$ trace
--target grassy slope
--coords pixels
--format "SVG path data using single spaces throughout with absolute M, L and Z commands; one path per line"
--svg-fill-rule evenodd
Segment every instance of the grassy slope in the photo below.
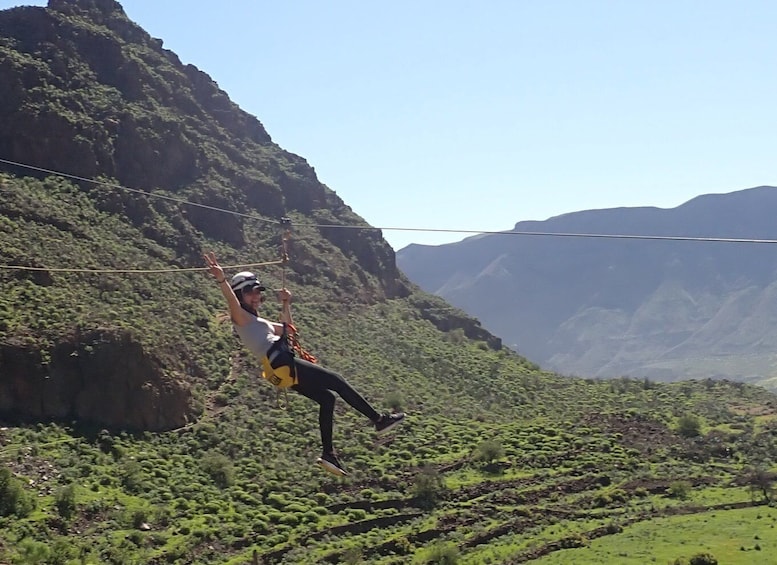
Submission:
M 775 399 L 760 389 L 723 382 L 693 382 L 668 385 L 645 382 L 568 379 L 545 373 L 510 351 L 497 352 L 454 331 L 444 334 L 422 319 L 414 303 L 424 294 L 373 304 L 343 301 L 326 282 L 290 284 L 297 297 L 296 314 L 304 343 L 329 366 L 341 371 L 378 405 L 399 404 L 411 414 L 406 425 L 393 437 L 378 441 L 357 413 L 338 406 L 335 441 L 352 474 L 345 481 L 329 477 L 311 463 L 319 451 L 314 406 L 292 394 L 287 412 L 276 408 L 274 392 L 256 378 L 256 368 L 224 326 L 213 319 L 223 305 L 214 285 L 199 273 L 143 276 L 54 274 L 54 286 L 35 286 L 25 273 L 2 271 L 4 335 L 25 336 L 42 347 L 73 326 L 116 324 L 128 326 L 175 368 L 183 357 L 196 369 L 189 374 L 204 410 L 200 420 L 185 429 L 161 434 L 110 433 L 63 425 L 9 426 L 0 433 L 0 462 L 25 481 L 24 491 L 36 499 L 38 508 L 25 518 L 0 518 L 0 559 L 6 560 L 38 544 L 73 559 L 81 551 L 87 562 L 246 562 L 254 551 L 271 561 L 289 563 L 364 559 L 376 563 L 424 561 L 454 550 L 467 563 L 524 562 L 544 552 L 597 539 L 596 531 L 615 535 L 607 551 L 618 553 L 618 537 L 660 526 L 669 509 L 751 501 L 749 491 L 731 483 L 747 465 L 774 465 Z M 6 263 L 159 268 L 169 266 L 166 253 L 116 216 L 98 212 L 68 182 L 4 179 L 4 203 L 40 216 L 39 223 L 3 218 L 1 233 Z M 679 416 L 698 415 L 707 437 L 689 441 L 673 432 Z M 256 229 L 253 242 L 264 256 L 233 258 L 246 261 L 271 259 L 274 234 Z M 679 539 L 670 536 L 655 546 L 656 555 L 687 555 Z M 486 441 L 495 449 L 491 466 L 472 457 Z M 687 499 L 666 497 L 667 489 L 686 480 Z M 76 511 L 57 510 L 70 486 L 73 490 Z M 315 245 L 303 227 L 294 245 Z M 580 553 L 578 563 L 597 562 L 598 553 Z M 727 514 L 697 508 L 697 517 Z M 277 287 L 278 269 L 263 273 Z M 167 320 L 181 324 L 172 333 Z M 68 239 L 74 225 L 82 231 Z
M 709 553 L 715 556 L 719 562 L 732 565 L 769 564 L 777 563 L 777 549 L 774 530 L 777 523 L 777 509 L 753 508 L 723 510 L 685 516 L 661 518 L 635 526 L 622 533 L 592 541 L 589 547 L 558 552 L 535 561 L 539 565 L 570 565 L 578 563 L 616 563 L 624 565 L 639 565 L 650 562 L 669 563 L 680 557 L 688 558 L 699 553 Z

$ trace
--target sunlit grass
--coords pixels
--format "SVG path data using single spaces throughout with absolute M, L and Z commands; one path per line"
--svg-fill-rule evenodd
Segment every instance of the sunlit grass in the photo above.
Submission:
M 643 565 L 651 563 L 668 564 L 681 557 L 689 558 L 698 553 L 710 553 L 723 565 L 777 565 L 777 509 L 765 507 L 732 510 L 722 510 L 695 515 L 659 518 L 627 527 L 622 533 L 591 540 L 589 547 L 563 550 L 534 561 L 537 565 Z

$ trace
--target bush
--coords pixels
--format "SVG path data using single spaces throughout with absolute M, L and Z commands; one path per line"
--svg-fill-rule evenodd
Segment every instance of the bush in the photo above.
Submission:
M 473 457 L 475 460 L 482 461 L 488 464 L 504 457 L 505 451 L 503 447 L 499 442 L 492 440 L 487 440 L 480 443 L 476 448 Z
M 425 563 L 437 565 L 454 565 L 458 563 L 460 557 L 458 548 L 454 545 L 450 543 L 439 543 L 432 547 L 428 555 L 425 560 Z
M 47 546 L 41 542 L 26 538 L 21 541 L 15 553 L 12 558 L 12 563 L 27 564 L 42 563 L 48 560 L 50 556 L 50 552 Z
M 648 496 L 649 492 L 646 488 L 642 487 L 637 487 L 634 491 L 634 496 L 638 497 L 639 498 L 644 498 Z
M 681 500 L 685 500 L 687 499 L 691 489 L 691 484 L 686 481 L 674 481 L 669 487 L 667 492 L 667 496 L 671 498 L 675 498 Z
M 355 565 L 363 562 L 363 558 L 362 549 L 353 547 L 346 550 L 343 555 L 343 563 L 347 565 Z
M 352 508 L 347 511 L 347 514 L 350 520 L 354 521 L 358 521 L 366 519 L 367 513 L 364 509 Z
M 443 496 L 446 489 L 444 480 L 434 468 L 428 466 L 421 469 L 416 477 L 412 489 L 412 494 L 418 501 L 421 507 L 429 509 L 434 507 Z
M 686 414 L 681 416 L 678 422 L 678 433 L 682 436 L 687 438 L 698 437 L 701 432 L 701 425 L 698 418 L 690 414 Z
M 55 506 L 57 509 L 59 515 L 64 519 L 69 519 L 74 515 L 77 508 L 76 500 L 75 487 L 72 483 L 58 490 L 55 495 Z
M 121 484 L 129 493 L 138 493 L 143 483 L 143 476 L 142 467 L 136 460 L 129 460 L 125 463 L 121 473 Z
M 147 523 L 149 519 L 148 514 L 146 510 L 141 508 L 137 508 L 129 512 L 128 520 L 132 527 L 136 529 L 140 528 L 142 524 Z
M 64 538 L 58 538 L 50 547 L 50 554 L 46 565 L 66 565 L 77 556 L 78 550 L 73 546 Z
M 689 565 L 718 565 L 718 561 L 712 554 L 706 553 L 701 553 L 691 557 L 689 561 Z
M 220 488 L 225 488 L 233 484 L 234 480 L 234 469 L 230 460 L 223 454 L 215 452 L 208 452 L 203 457 L 201 464 L 203 469 Z
M 14 477 L 9 469 L 5 468 L 0 468 L 0 517 L 15 515 L 18 517 L 26 517 L 35 507 L 34 499 L 26 493 L 22 487 L 21 482 Z
M 399 392 L 394 391 L 388 394 L 385 400 L 386 405 L 394 411 L 398 412 L 403 410 L 404 402 L 402 396 Z

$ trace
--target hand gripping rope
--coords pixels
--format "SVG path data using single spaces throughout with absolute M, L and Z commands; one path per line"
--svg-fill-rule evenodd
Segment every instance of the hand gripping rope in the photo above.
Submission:
M 285 340 L 291 351 L 292 355 L 313 363 L 317 363 L 316 357 L 304 350 L 299 342 L 297 329 L 292 323 L 284 322 L 284 327 L 283 334 L 280 339 Z M 280 219 L 280 225 L 282 229 L 281 240 L 281 288 L 286 289 L 286 266 L 289 262 L 288 243 L 291 237 L 291 220 L 287 216 Z M 284 410 L 288 410 L 288 396 L 287 389 L 276 388 L 276 407 Z M 283 398 L 281 398 L 281 390 L 283 393 Z M 297 371 L 294 367 L 292 370 Z M 294 363 L 292 356 L 292 364 Z
M 289 262 L 288 243 L 291 237 L 291 220 L 287 216 L 280 219 L 280 224 L 283 230 L 281 238 L 281 276 L 282 288 L 286 288 L 286 266 Z M 297 356 L 305 360 L 313 363 L 317 363 L 317 358 L 302 348 L 297 337 L 298 332 L 295 326 L 289 323 L 285 325 L 288 330 L 287 337 L 289 344 Z

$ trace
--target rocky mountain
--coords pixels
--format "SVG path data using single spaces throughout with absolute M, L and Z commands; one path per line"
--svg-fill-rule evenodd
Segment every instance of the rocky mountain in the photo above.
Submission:
M 591 377 L 629 376 L 668 380 L 707 376 L 762 380 L 777 374 L 777 245 L 768 243 L 736 243 L 650 239 L 622 239 L 519 235 L 488 235 L 440 246 L 411 245 L 397 252 L 398 264 L 411 280 L 480 319 L 484 325 L 507 343 L 538 364 L 563 373 Z M 519 222 L 514 229 L 519 232 L 630 235 L 673 237 L 777 240 L 774 214 L 777 209 L 777 188 L 764 186 L 736 192 L 699 196 L 675 208 L 620 208 L 575 212 L 541 221 Z
M 0 413 L 17 417 L 74 419 L 139 429 L 168 429 L 186 424 L 202 409 L 190 388 L 211 373 L 201 352 L 211 350 L 208 316 L 187 306 L 181 299 L 206 300 L 206 279 L 169 274 L 152 280 L 112 273 L 78 279 L 68 269 L 190 269 L 203 265 L 202 252 L 215 248 L 228 265 L 278 260 L 281 218 L 292 219 L 291 261 L 287 267 L 288 280 L 298 288 L 326 288 L 330 298 L 360 305 L 411 296 L 414 287 L 397 271 L 393 249 L 318 178 L 310 164 L 276 145 L 259 121 L 236 106 L 207 74 L 181 60 L 128 18 L 115 0 L 51 0 L 47 8 L 21 7 L 0 11 L 0 171 L 4 171 L 0 204 L 2 316 L 0 326 Z M 437 315 L 422 315 L 447 330 L 454 328 L 499 347 L 499 341 L 462 313 Z M 164 315 L 200 330 L 181 344 L 181 331 L 163 327 Z M 158 322 L 141 311 L 152 306 Z M 179 294 L 170 296 L 170 281 L 177 285 Z

